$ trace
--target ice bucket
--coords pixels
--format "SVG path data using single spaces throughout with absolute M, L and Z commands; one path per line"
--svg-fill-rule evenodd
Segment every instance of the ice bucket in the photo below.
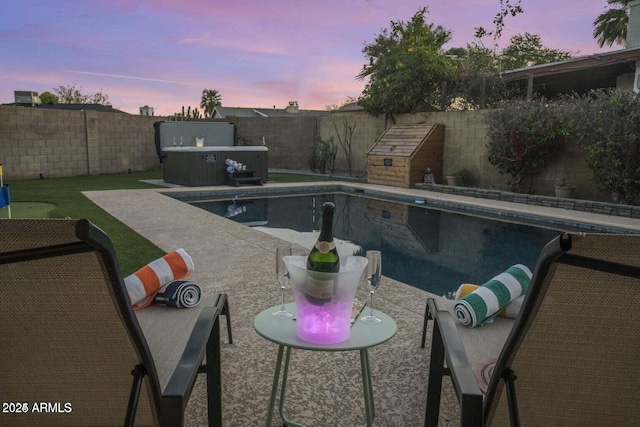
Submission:
M 290 280 L 294 290 L 296 309 L 296 333 L 298 338 L 308 342 L 322 344 L 330 344 L 342 342 L 348 339 L 350 334 L 352 306 L 359 281 L 368 261 L 365 257 L 352 256 L 342 258 L 339 273 L 325 273 L 311 272 L 306 269 L 307 256 L 285 256 L 284 260 L 290 275 Z M 330 300 L 318 305 L 317 301 L 311 302 L 306 296 L 310 275 L 315 281 L 320 280 L 329 282 L 332 289 Z

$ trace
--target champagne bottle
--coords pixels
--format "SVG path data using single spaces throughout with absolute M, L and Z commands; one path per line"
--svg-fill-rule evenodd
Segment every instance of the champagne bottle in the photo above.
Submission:
M 321 305 L 331 300 L 333 292 L 334 282 L 333 278 L 328 277 L 322 273 L 335 273 L 339 272 L 340 265 L 339 256 L 333 238 L 333 220 L 335 208 L 334 204 L 330 202 L 325 202 L 322 208 L 322 228 L 319 236 L 307 259 L 307 270 L 309 271 L 307 285 L 305 292 L 306 299 L 313 304 L 317 305 Z

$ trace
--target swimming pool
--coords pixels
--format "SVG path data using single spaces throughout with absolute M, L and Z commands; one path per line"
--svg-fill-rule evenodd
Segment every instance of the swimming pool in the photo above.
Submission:
M 341 256 L 368 250 L 381 250 L 383 254 L 383 275 L 439 295 L 447 295 L 463 283 L 483 283 L 513 264 L 522 263 L 532 269 L 543 246 L 562 231 L 558 228 L 547 228 L 502 221 L 430 208 L 420 205 L 363 196 L 356 194 L 333 193 L 290 196 L 236 198 L 224 200 L 188 200 L 190 204 L 308 248 L 314 244 L 320 229 L 322 203 L 329 200 L 335 203 L 334 235 Z

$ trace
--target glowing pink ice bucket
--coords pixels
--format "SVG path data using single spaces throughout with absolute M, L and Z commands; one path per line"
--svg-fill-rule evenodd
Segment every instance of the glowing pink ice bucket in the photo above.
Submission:
M 330 344 L 342 342 L 348 339 L 350 335 L 351 317 L 353 302 L 359 281 L 368 261 L 365 257 L 352 256 L 341 259 L 340 273 L 327 273 L 309 272 L 306 268 L 307 256 L 285 256 L 284 260 L 290 274 L 290 279 L 294 290 L 296 309 L 296 335 L 302 340 L 313 343 Z M 330 300 L 318 306 L 318 302 L 312 303 L 307 297 L 310 276 L 325 283 L 330 283 L 332 291 Z

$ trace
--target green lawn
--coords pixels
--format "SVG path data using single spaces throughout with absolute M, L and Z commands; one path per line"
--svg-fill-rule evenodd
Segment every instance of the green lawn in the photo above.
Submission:
M 19 202 L 13 201 L 10 207 L 12 218 L 49 218 L 52 210 L 56 208 L 56 205 L 50 203 L 36 202 Z M 0 210 L 0 218 L 9 218 L 9 208 Z
M 144 172 L 139 173 L 40 179 L 12 181 L 4 181 L 10 185 L 13 218 L 29 217 L 72 218 L 87 218 L 107 233 L 113 242 L 124 277 L 135 271 L 149 262 L 164 255 L 163 251 L 93 203 L 81 193 L 81 191 L 123 189 L 150 188 L 156 187 L 139 181 L 145 179 L 156 179 L 161 178 L 160 172 Z M 7 217 L 7 208 L 2 208 L 0 212 L 1 217 Z
M 124 189 L 157 188 L 156 186 L 142 182 L 140 180 L 159 179 L 163 178 L 160 171 L 121 174 L 10 181 L 4 180 L 10 185 L 12 218 L 87 218 L 107 233 L 113 242 L 119 261 L 123 276 L 130 274 L 151 261 L 166 254 L 152 243 L 100 208 L 83 195 L 81 191 Z M 323 177 L 290 174 L 270 174 L 269 179 L 276 182 L 322 181 Z M 0 210 L 0 218 L 7 218 L 8 209 L 4 208 Z

